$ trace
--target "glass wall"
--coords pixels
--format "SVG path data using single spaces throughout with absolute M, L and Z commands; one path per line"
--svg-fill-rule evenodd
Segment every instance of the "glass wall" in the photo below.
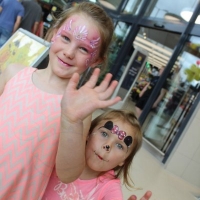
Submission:
M 125 3 L 124 6 L 122 9 L 122 13 L 124 14 L 128 14 L 137 15 L 140 8 L 143 2 L 144 1 L 138 0 L 134 0 L 130 1 L 126 1 L 126 5 Z
M 200 37 L 192 36 L 186 44 L 180 55 L 177 60 L 178 66 L 174 66 L 172 70 L 162 88 L 159 94 L 165 93 L 164 94 L 161 100 L 155 108 L 153 107 L 149 113 L 143 125 L 144 137 L 151 143 L 164 153 L 166 152 L 170 144 L 173 140 L 176 135 L 183 120 L 187 115 L 200 89 Z
M 177 1 L 171 0 L 167 0 L 169 1 L 163 0 L 153 0 L 155 1 L 151 1 L 151 4 L 145 14 L 145 16 L 156 18 L 159 18 L 175 22 L 183 22 L 187 23 L 188 22 L 190 18 L 192 13 L 197 5 L 199 1 L 200 0 L 175 0 Z M 200 24 L 200 19 L 198 19 L 198 23 Z
M 117 22 L 115 26 L 115 28 L 113 36 L 112 44 L 111 44 L 109 57 L 108 64 L 108 69 L 110 69 L 110 68 L 113 64 L 113 63 L 115 60 L 121 47 L 123 44 L 130 30 L 130 24 L 123 22 Z
M 123 0 L 98 0 L 97 2 L 104 6 L 105 7 L 106 7 L 112 10 L 117 10 L 119 6 L 122 1 Z
M 197 74 L 199 63 L 199 43 L 200 32 L 197 24 L 192 30 L 192 24 L 188 22 L 194 9 L 199 6 L 199 0 L 176 0 L 178 1 L 171 0 L 167 1 L 161 0 L 127 0 L 111 1 L 97 0 L 96 2 L 103 6 L 116 23 L 116 27 L 109 57 L 109 69 L 112 74 L 114 79 L 119 80 L 126 68 L 137 47 L 148 52 L 147 61 L 144 68 L 136 78 L 135 82 L 132 89 L 131 97 L 134 109 L 139 98 L 139 94 L 145 86 L 156 74 L 163 78 L 158 81 L 163 84 L 155 84 L 156 91 L 151 86 L 154 96 L 152 96 L 143 108 L 142 113 L 139 119 L 142 125 L 144 133 L 144 139 L 146 140 L 157 149 L 164 154 L 169 155 L 171 151 L 167 152 L 176 135 L 180 135 L 180 125 L 182 130 L 182 122 L 189 112 L 199 90 L 199 84 Z M 183 11 L 188 11 L 189 17 L 186 19 Z M 195 20 L 198 24 L 199 17 Z M 196 37 L 190 35 L 194 33 Z M 191 37 L 186 43 L 186 39 Z M 197 8 L 195 13 L 197 15 Z

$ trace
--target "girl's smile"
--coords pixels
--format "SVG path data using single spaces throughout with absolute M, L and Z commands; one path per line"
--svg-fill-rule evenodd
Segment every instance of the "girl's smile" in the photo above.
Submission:
M 101 61 L 98 57 L 101 44 L 100 32 L 99 32 L 98 28 L 94 26 L 94 21 L 85 17 L 87 16 L 80 14 L 78 15 L 74 14 L 63 23 L 63 24 L 54 35 L 52 39 L 52 44 L 50 50 L 51 57 L 53 62 L 51 66 L 52 66 L 53 70 L 59 77 L 65 78 L 70 78 L 71 74 L 75 72 L 82 74 L 88 67 L 92 67 L 97 65 Z
M 74 65 L 70 65 L 70 64 L 65 62 L 58 57 L 58 61 L 63 65 L 67 67 L 72 67 Z

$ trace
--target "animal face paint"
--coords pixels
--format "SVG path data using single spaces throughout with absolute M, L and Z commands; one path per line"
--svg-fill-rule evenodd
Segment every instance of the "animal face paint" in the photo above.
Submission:
M 97 56 L 98 51 L 100 44 L 100 40 L 99 33 L 90 35 L 89 34 L 87 27 L 87 23 L 86 21 L 86 25 L 79 24 L 82 22 L 79 18 L 79 16 L 73 16 L 69 18 L 63 26 L 61 26 L 56 34 L 56 37 L 59 37 L 63 35 L 67 37 L 69 37 L 70 43 L 74 39 L 81 42 L 76 43 L 80 46 L 78 47 L 82 47 L 86 49 L 89 55 L 89 59 L 88 57 L 85 62 L 87 67 L 92 63 L 94 62 Z
M 113 122 L 111 121 L 107 121 L 103 127 L 111 131 L 111 133 L 116 134 L 120 140 L 123 140 L 127 147 L 130 147 L 131 143 L 132 145 L 132 140 L 133 140 L 131 136 L 126 136 L 126 132 L 122 130 L 119 130 L 119 127 L 117 125 L 113 125 Z

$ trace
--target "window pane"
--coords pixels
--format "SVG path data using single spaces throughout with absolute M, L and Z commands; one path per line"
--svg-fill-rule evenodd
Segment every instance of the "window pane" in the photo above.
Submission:
M 112 10 L 117 10 L 117 9 L 120 4 L 122 0 L 98 0 L 99 3 L 105 7 Z
M 131 14 L 136 15 L 138 12 L 143 2 L 143 0 L 142 1 L 140 0 L 131 0 L 127 1 L 127 3 L 123 11 L 124 14 Z
M 191 16 L 191 14 L 194 10 L 199 1 L 200 0 L 175 0 L 177 1 L 171 0 L 167 0 L 169 1 L 163 0 L 160 0 L 156 1 L 152 1 L 146 13 L 145 12 L 145 16 L 160 18 L 171 21 L 179 21 L 188 22 Z M 186 10 L 189 15 L 185 16 Z
M 154 145 L 160 150 L 165 153 L 176 135 L 183 120 L 187 115 L 197 95 L 200 91 L 200 38 L 192 36 L 186 44 L 183 50 L 177 60 L 178 66 L 173 68 L 171 73 L 162 88 L 161 92 L 165 91 L 163 98 L 160 102 L 155 108 L 153 107 L 146 119 L 144 125 L 143 124 L 144 136 L 145 138 Z
M 122 22 L 118 22 L 115 28 L 115 30 L 113 36 L 113 40 L 111 46 L 111 50 L 109 55 L 108 68 L 110 68 L 113 64 L 113 63 L 116 59 L 118 53 L 122 45 L 128 34 L 130 30 L 130 25 L 126 23 Z

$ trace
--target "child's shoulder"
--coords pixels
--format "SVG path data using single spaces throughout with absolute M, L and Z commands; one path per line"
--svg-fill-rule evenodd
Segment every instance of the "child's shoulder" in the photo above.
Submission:
M 26 66 L 20 64 L 16 64 L 15 63 L 11 64 L 5 69 L 3 73 L 6 79 L 6 83 L 7 82 L 20 71 L 24 69 Z
M 0 75 L 0 96 L 4 90 L 4 88 L 8 81 L 14 76 L 21 70 L 25 68 L 25 66 L 18 64 L 12 64 L 8 66 Z

